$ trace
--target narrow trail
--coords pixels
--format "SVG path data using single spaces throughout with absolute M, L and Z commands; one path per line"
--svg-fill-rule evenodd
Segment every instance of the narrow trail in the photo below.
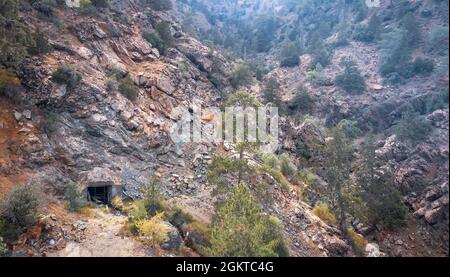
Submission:
M 150 253 L 146 247 L 141 243 L 131 238 L 122 236 L 120 231 L 128 219 L 125 216 L 117 215 L 101 212 L 99 211 L 97 216 L 84 221 L 85 225 L 85 231 L 86 239 L 79 243 L 75 242 L 69 242 L 63 250 L 47 255 L 51 257 L 145 257 L 150 256 Z

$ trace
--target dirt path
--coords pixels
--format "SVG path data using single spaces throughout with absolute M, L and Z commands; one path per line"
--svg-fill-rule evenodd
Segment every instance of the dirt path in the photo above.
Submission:
M 52 257 L 142 257 L 149 256 L 150 253 L 143 244 L 129 237 L 124 237 L 119 234 L 122 227 L 127 220 L 127 217 L 105 213 L 99 211 L 97 216 L 84 222 L 86 239 L 79 243 L 75 242 L 69 242 L 63 250 L 48 255 Z

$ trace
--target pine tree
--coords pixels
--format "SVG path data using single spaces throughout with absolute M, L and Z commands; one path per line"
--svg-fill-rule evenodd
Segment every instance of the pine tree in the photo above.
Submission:
M 375 224 L 381 223 L 383 225 L 387 228 L 392 229 L 403 225 L 406 219 L 407 209 L 403 202 L 402 198 L 392 181 L 392 177 L 390 174 L 377 172 L 377 160 L 375 151 L 376 149 L 373 135 L 370 134 L 366 140 L 363 154 L 362 167 L 357 174 L 359 182 L 362 188 L 361 195 L 368 209 L 368 219 L 370 223 Z
M 3 66 L 17 70 L 20 64 L 27 55 L 27 47 L 33 44 L 33 39 L 30 31 L 27 26 L 18 20 L 18 14 L 19 4 L 18 0 L 0 0 L 0 66 Z
M 147 212 L 150 216 L 154 216 L 159 212 L 163 211 L 164 209 L 164 201 L 159 189 L 159 181 L 157 177 L 153 176 L 151 181 L 150 184 L 146 185 L 141 189 L 141 193 L 143 194 L 143 201 L 145 208 Z
M 342 88 L 348 93 L 355 94 L 362 94 L 366 88 L 365 81 L 360 71 L 355 62 L 351 61 L 343 61 L 342 63 L 345 67 L 344 73 L 336 77 L 336 84 Z
M 380 18 L 376 15 L 372 16 L 366 28 L 360 28 L 355 35 L 355 39 L 360 40 L 358 41 L 371 42 L 376 41 L 379 37 L 381 31 L 381 27 L 382 27 Z
M 207 251 L 210 256 L 223 257 L 266 257 L 287 256 L 288 252 L 283 240 L 281 229 L 281 224 L 277 221 L 269 218 L 263 214 L 263 212 L 254 199 L 247 185 L 241 183 L 233 188 L 227 200 L 219 207 L 213 220 L 210 240 L 211 246 Z
M 351 172 L 352 152 L 351 146 L 345 135 L 344 131 L 340 127 L 335 127 L 330 130 L 330 140 L 328 141 L 324 151 L 325 157 L 325 178 L 331 189 L 329 197 L 332 205 L 338 213 L 338 221 L 342 232 L 346 233 L 347 229 L 347 214 L 349 210 L 349 206 L 346 202 L 346 197 L 345 192 L 351 185 L 349 177 Z
M 279 94 L 279 87 L 280 87 L 276 78 L 272 77 L 266 81 L 265 86 L 263 92 L 264 97 L 267 102 L 272 103 L 276 106 L 280 107 L 281 102 L 282 102 L 281 98 Z
M 294 43 L 287 43 L 283 48 L 281 52 L 280 65 L 283 67 L 294 67 L 299 65 L 300 61 L 299 57 L 300 53 L 298 46 Z
M 403 17 L 402 22 L 401 21 L 402 26 L 406 31 L 406 42 L 409 46 L 413 46 L 417 45 L 420 39 L 420 31 L 418 23 L 414 15 L 410 12 Z
M 165 44 L 166 48 L 170 48 L 173 47 L 174 40 L 171 32 L 171 28 L 170 23 L 166 21 L 161 21 L 163 22 L 158 23 L 155 28 L 159 35 L 159 36 Z
M 242 63 L 231 73 L 230 80 L 231 85 L 236 89 L 240 88 L 240 87 L 249 85 L 252 81 L 253 76 L 252 73 L 251 69 L 247 64 L 243 63 Z
M 432 130 L 432 126 L 430 121 L 423 116 L 416 112 L 407 111 L 402 114 L 402 118 L 397 122 L 395 129 L 397 135 L 400 140 L 406 140 L 417 141 L 424 140 L 429 135 Z
M 0 16 L 5 18 L 6 19 L 10 20 L 14 20 L 17 18 L 18 12 L 19 4 L 17 0 L 0 0 Z

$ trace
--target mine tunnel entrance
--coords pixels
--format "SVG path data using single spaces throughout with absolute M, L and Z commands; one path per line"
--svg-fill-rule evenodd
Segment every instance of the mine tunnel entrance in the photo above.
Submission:
M 94 202 L 98 204 L 109 204 L 111 200 L 112 190 L 112 186 L 91 186 L 93 187 L 88 187 L 88 200 L 92 202 Z

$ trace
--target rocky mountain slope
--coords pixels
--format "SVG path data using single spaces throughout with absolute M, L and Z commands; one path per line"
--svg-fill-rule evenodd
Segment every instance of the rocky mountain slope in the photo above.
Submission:
M 29 255 L 71 255 L 86 248 L 108 248 L 75 234 L 86 232 L 87 236 L 97 233 L 99 226 L 125 224 L 123 219 L 109 215 L 94 219 L 81 218 L 60 210 L 64 204 L 67 185 L 74 181 L 82 191 L 92 184 L 111 184 L 121 186 L 123 198 L 136 200 L 142 198 L 141 188 L 149 183 L 154 175 L 159 176 L 161 190 L 169 203 L 180 206 L 203 224 L 210 224 L 214 211 L 213 186 L 207 182 L 208 166 L 216 154 L 231 156 L 237 154 L 233 146 L 211 143 L 177 145 L 170 138 L 171 131 L 178 119 L 173 112 L 176 108 L 192 109 L 193 101 L 200 100 L 203 108 L 222 106 L 234 90 L 229 76 L 242 61 L 229 57 L 240 57 L 268 70 L 262 78 L 253 78 L 253 84 L 241 87 L 265 102 L 262 91 L 268 79 L 275 78 L 279 84 L 279 95 L 286 106 L 296 99 L 299 87 L 306 89 L 315 103 L 309 113 L 317 118 L 321 126 L 330 127 L 343 119 L 354 120 L 362 131 L 368 131 L 367 122 L 378 122 L 376 154 L 381 163 L 379 169 L 393 174 L 394 185 L 401 193 L 409 214 L 407 226 L 399 231 L 387 231 L 378 226 L 369 226 L 354 220 L 350 224 L 371 242 L 364 253 L 356 253 L 337 226 L 326 222 L 312 213 L 314 204 L 304 198 L 301 184 L 285 186 L 267 174 L 257 178 L 268 183 L 275 203 L 264 207 L 265 212 L 280 219 L 291 256 L 323 256 L 384 255 L 401 256 L 448 256 L 448 106 L 427 110 L 428 100 L 448 84 L 448 69 L 428 76 L 417 76 L 399 84 L 387 84 L 378 69 L 382 52 L 376 45 L 350 39 L 348 43 L 331 51 L 329 64 L 320 73 L 326 80 L 319 84 L 307 76 L 315 66 L 313 54 L 300 52 L 300 65 L 293 67 L 280 67 L 278 61 L 288 30 L 298 25 L 301 32 L 292 35 L 304 38 L 304 47 L 316 23 L 298 19 L 306 8 L 334 19 L 352 16 L 352 10 L 340 9 L 345 1 L 318 2 L 311 8 L 309 1 L 221 1 L 174 1 L 172 11 L 159 11 L 136 0 L 111 0 L 108 8 L 97 7 L 96 12 L 84 12 L 61 3 L 49 6 L 47 1 L 20 1 L 19 20 L 29 28 L 44 33 L 53 51 L 25 58 L 16 71 L 21 84 L 14 97 L 0 95 L 0 192 L 4 195 L 19 183 L 30 184 L 42 194 L 42 214 L 55 216 L 56 220 L 43 219 L 39 237 L 27 236 L 13 250 L 14 255 L 27 248 Z M 294 109 L 294 113 L 282 116 L 279 154 L 287 153 L 297 168 L 315 171 L 313 162 L 304 160 L 297 150 L 298 142 L 315 144 L 316 139 L 325 142 L 327 135 L 320 126 L 296 120 L 297 114 L 304 114 Z M 269 10 L 277 19 L 269 49 L 264 52 L 238 48 L 255 38 L 250 34 L 239 34 L 232 39 L 240 46 L 232 51 L 226 45 L 228 39 L 222 36 L 232 28 L 243 26 L 250 28 L 254 18 L 266 16 Z M 416 143 L 400 139 L 392 129 L 406 106 L 419 108 L 433 126 L 431 134 Z M 354 59 L 365 78 L 366 88 L 362 95 L 347 95 L 333 80 L 343 70 L 342 57 Z M 129 241 L 123 253 L 106 253 L 91 251 L 90 255 L 182 255 L 176 251 L 190 239 L 187 230 L 174 228 L 176 246 L 161 254 Z M 432 1 L 419 1 L 413 11 L 420 20 L 422 33 L 427 33 L 433 24 L 446 24 L 440 6 Z M 147 33 L 158 31 L 162 22 L 167 23 L 172 43 L 165 51 L 145 38 Z M 64 67 L 70 81 L 58 82 L 55 73 Z M 211 46 L 205 33 L 216 34 L 223 43 Z M 106 236 L 120 237 L 120 228 L 106 226 Z M 338 33 L 333 27 L 324 40 L 330 43 L 337 39 Z M 426 47 L 424 38 L 412 55 L 420 56 Z M 363 139 L 354 141 L 357 156 L 361 154 Z M 383 1 L 379 14 L 386 15 L 391 7 Z M 133 96 L 121 92 L 124 86 L 135 88 Z M 72 227 L 81 220 L 88 220 L 87 228 Z M 209 121 L 204 114 L 202 129 L 207 130 Z M 262 163 L 255 157 L 250 157 L 251 162 Z M 384 27 L 397 22 L 386 20 Z M 441 63 L 437 54 L 432 54 L 432 58 Z M 420 16 L 430 10 L 431 17 Z M 367 18 L 374 15 L 370 9 Z
M 300 89 L 308 92 L 315 101 L 312 108 L 306 112 L 315 116 L 330 127 L 343 119 L 355 121 L 362 130 L 373 129 L 380 133 L 377 153 L 382 171 L 392 172 L 395 186 L 401 191 L 410 210 L 426 229 L 435 235 L 425 235 L 428 242 L 436 235 L 441 238 L 435 245 L 447 253 L 448 216 L 448 109 L 430 108 L 428 102 L 436 92 L 447 89 L 448 77 L 447 56 L 440 56 L 448 47 L 448 39 L 440 44 L 442 52 L 431 51 L 430 41 L 435 28 L 448 25 L 448 17 L 444 11 L 447 3 L 428 1 L 415 2 L 411 1 L 379 1 L 380 5 L 374 8 L 364 6 L 364 1 L 343 2 L 335 1 L 325 3 L 302 1 L 222 1 L 216 4 L 206 1 L 180 1 L 179 12 L 187 18 L 195 18 L 196 28 L 185 28 L 201 37 L 212 40 L 226 48 L 235 41 L 243 42 L 244 48 L 232 46 L 240 56 L 260 66 L 267 67 L 270 71 L 264 79 L 275 78 L 280 86 L 279 91 L 281 97 L 285 102 L 294 101 Z M 380 70 L 386 58 L 383 39 L 366 41 L 358 38 L 360 28 L 370 28 L 377 17 L 381 20 L 379 28 L 382 37 L 393 28 L 402 28 L 406 23 L 401 18 L 409 13 L 417 19 L 415 26 L 420 34 L 412 57 L 427 56 L 435 61 L 436 69 L 432 75 L 412 77 L 402 82 L 390 83 Z M 427 139 L 412 143 L 395 135 L 395 125 L 404 110 L 412 106 L 420 113 L 428 117 L 434 127 Z M 364 77 L 365 91 L 360 95 L 348 95 L 333 82 L 343 69 L 342 58 L 354 61 Z M 283 139 L 284 150 L 298 157 L 297 141 L 311 141 L 311 131 L 303 128 L 310 126 L 288 123 L 283 129 L 286 135 Z M 301 57 L 298 67 L 278 67 L 283 45 L 294 40 L 303 50 L 299 51 Z M 309 49 L 311 40 L 317 33 L 322 35 L 329 60 L 320 72 L 320 78 L 311 78 L 313 72 L 317 74 L 317 54 Z M 269 31 L 273 36 L 264 41 L 268 49 L 261 51 L 258 46 L 259 35 L 266 35 Z M 384 249 L 394 255 L 402 254 L 401 250 L 394 250 L 389 246 Z M 300 157 L 299 168 L 308 167 Z M 305 112 L 299 110 L 300 115 Z

